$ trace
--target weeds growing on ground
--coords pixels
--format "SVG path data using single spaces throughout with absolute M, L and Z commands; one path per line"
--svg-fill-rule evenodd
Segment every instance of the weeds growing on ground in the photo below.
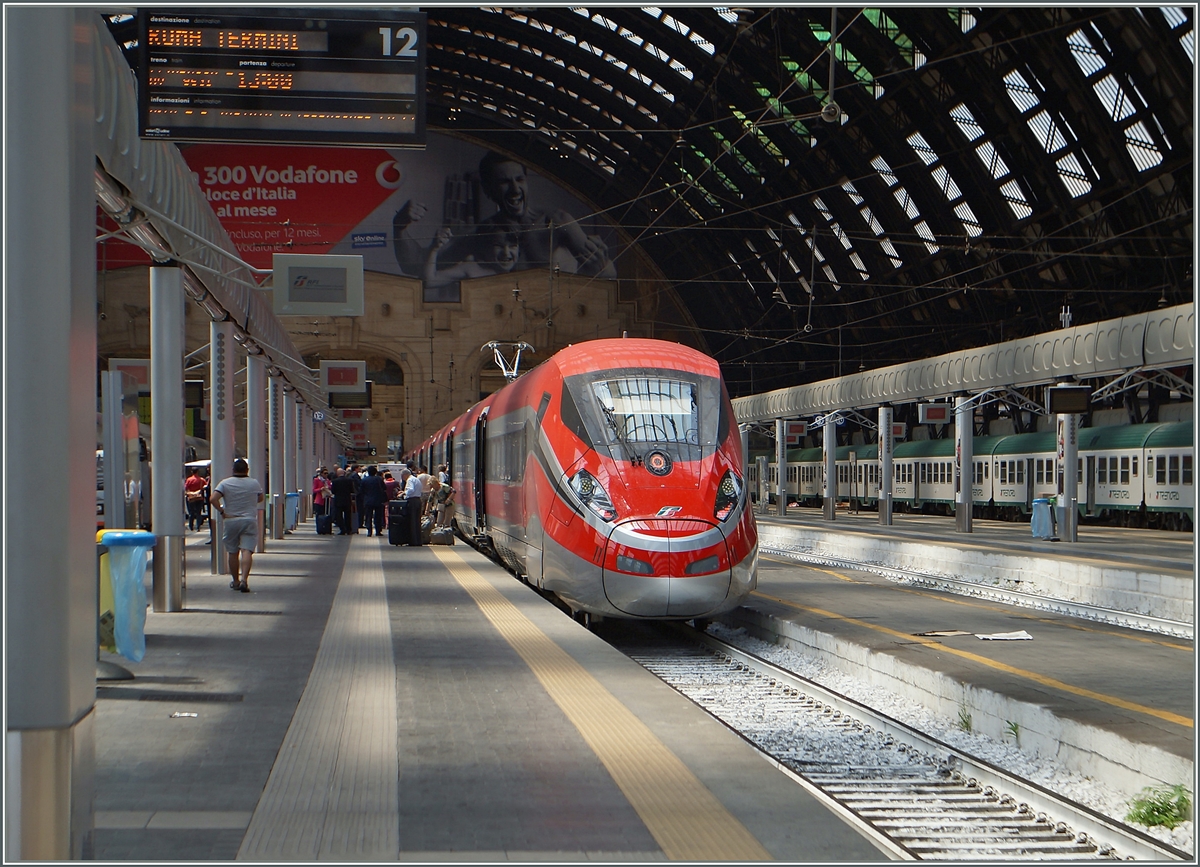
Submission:
M 1185 786 L 1181 784 L 1173 786 L 1143 789 L 1141 795 L 1132 799 L 1130 803 L 1131 808 L 1125 820 L 1147 826 L 1163 826 L 1172 829 L 1188 819 L 1191 806 L 1191 797 Z
M 1014 721 L 1006 721 L 1008 733 L 1013 737 L 1015 742 L 1019 745 L 1020 727 L 1019 723 Z
M 972 716 L 965 704 L 959 707 L 958 720 L 958 724 L 961 730 L 968 733 L 972 732 L 973 726 Z

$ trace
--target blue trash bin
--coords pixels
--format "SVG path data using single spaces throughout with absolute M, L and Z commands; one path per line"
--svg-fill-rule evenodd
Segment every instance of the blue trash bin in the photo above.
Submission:
M 1053 538 L 1053 528 L 1050 501 L 1046 498 L 1037 498 L 1032 501 L 1031 531 L 1033 538 L 1048 540 Z
M 129 530 L 110 530 L 99 533 L 98 543 L 106 547 L 112 587 L 115 647 L 118 653 L 133 662 L 139 662 L 145 655 L 145 624 L 147 601 L 144 580 L 148 552 L 155 546 L 156 536 L 149 532 Z
M 299 502 L 300 492 L 289 492 L 284 496 L 286 497 L 285 510 L 285 529 L 290 530 L 295 530 L 298 524 Z

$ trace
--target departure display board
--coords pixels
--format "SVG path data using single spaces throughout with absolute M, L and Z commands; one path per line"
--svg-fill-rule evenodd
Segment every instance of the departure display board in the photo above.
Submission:
M 273 10 L 173 9 L 139 9 L 139 119 L 142 138 L 189 142 L 246 142 L 411 147 L 425 145 L 425 16 L 424 12 L 329 10 Z

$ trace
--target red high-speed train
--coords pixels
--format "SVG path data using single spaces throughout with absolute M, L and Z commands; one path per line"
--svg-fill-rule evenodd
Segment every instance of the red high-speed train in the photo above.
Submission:
M 717 362 L 697 351 L 666 341 L 623 338 L 588 341 L 563 350 L 467 411 L 425 442 L 414 456 L 427 466 L 448 463 L 458 506 L 456 520 L 460 534 L 493 550 L 503 563 L 534 586 L 556 595 L 580 620 L 607 617 L 664 619 L 706 618 L 734 607 L 755 588 L 757 579 L 757 532 L 744 481 L 741 439 Z

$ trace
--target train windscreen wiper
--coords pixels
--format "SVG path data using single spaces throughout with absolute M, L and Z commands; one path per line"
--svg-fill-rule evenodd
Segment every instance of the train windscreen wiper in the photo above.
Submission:
M 640 456 L 635 453 L 630 444 L 625 438 L 616 420 L 613 410 L 606 406 L 602 401 L 598 401 L 601 410 L 607 423 L 612 429 L 619 443 L 624 446 L 631 458 L 635 463 L 640 461 Z

